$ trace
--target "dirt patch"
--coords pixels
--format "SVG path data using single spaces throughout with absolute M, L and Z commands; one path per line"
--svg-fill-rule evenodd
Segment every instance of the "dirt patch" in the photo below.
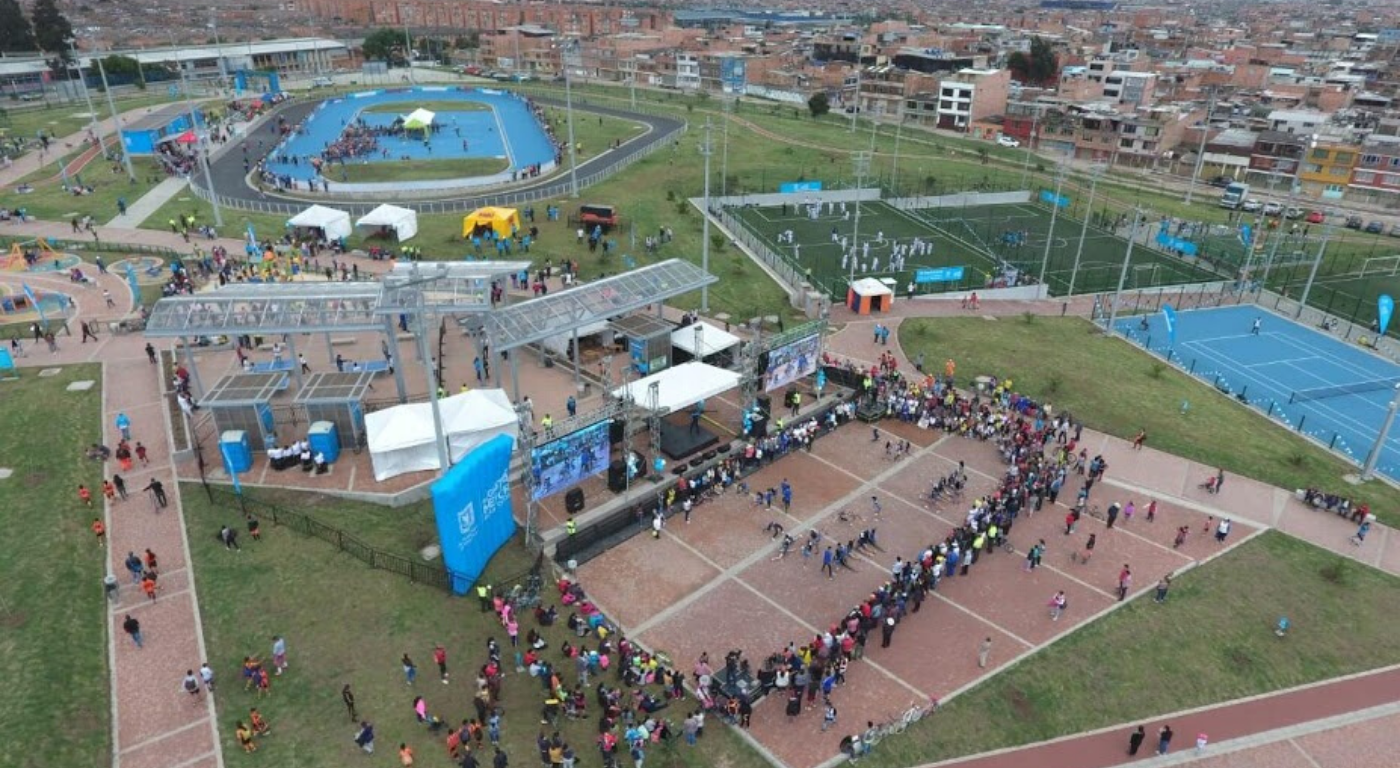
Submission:
M 23 612 L 11 612 L 9 613 L 0 614 L 0 626 L 9 629 L 17 629 L 23 626 L 27 623 L 27 614 Z
M 38 487 L 44 484 L 49 477 L 48 473 L 38 472 L 29 472 L 24 475 L 24 484 L 28 487 Z
M 1008 703 L 1017 717 L 1029 720 L 1033 719 L 1036 713 L 1036 708 L 1030 699 L 1022 689 L 1018 688 L 1013 688 L 1007 692 Z

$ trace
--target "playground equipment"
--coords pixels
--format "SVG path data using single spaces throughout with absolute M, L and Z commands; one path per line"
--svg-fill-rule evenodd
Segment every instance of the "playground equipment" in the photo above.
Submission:
M 38 239 L 27 241 L 13 241 L 8 253 L 0 262 L 0 268 L 12 271 L 32 271 L 47 259 L 53 259 L 53 269 L 60 269 L 58 261 L 62 254 L 51 247 L 46 240 Z

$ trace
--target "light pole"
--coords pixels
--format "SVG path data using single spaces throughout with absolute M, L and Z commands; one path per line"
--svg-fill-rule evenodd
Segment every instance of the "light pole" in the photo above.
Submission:
M 211 19 L 211 25 L 216 45 L 216 52 L 220 74 L 220 87 L 221 91 L 227 89 L 228 72 L 227 72 L 226 63 L 222 54 L 221 43 L 217 23 L 217 9 L 210 7 Z
M 189 113 L 191 122 L 191 131 L 196 139 L 194 150 L 209 193 L 209 201 L 211 205 L 216 227 L 223 228 L 223 221 L 217 192 L 214 187 L 207 157 L 207 135 L 201 136 L 198 116 L 193 102 L 190 97 L 190 91 L 183 63 L 179 59 L 179 55 L 172 32 L 170 33 L 173 54 L 180 76 L 182 90 L 184 94 L 186 107 Z M 191 186 L 195 182 L 192 175 Z
M 637 55 L 634 53 L 631 58 L 630 97 L 631 108 L 634 112 L 636 109 L 636 88 L 637 66 Z
M 403 26 L 405 47 L 404 52 L 405 61 L 409 71 L 408 74 L 410 82 L 416 84 L 416 75 L 414 71 L 413 60 L 413 52 L 409 28 L 409 10 L 399 5 Z
M 730 114 L 733 104 L 732 98 L 726 94 L 724 101 L 724 124 L 722 130 L 722 154 L 721 177 L 721 193 L 722 197 L 727 197 L 727 176 L 728 136 L 729 130 Z
M 121 121 L 114 102 L 113 96 L 107 82 L 104 65 L 100 57 L 96 59 L 114 126 L 114 136 L 116 136 L 116 143 L 121 151 L 122 160 L 130 182 L 134 184 L 136 179 L 129 153 L 121 136 Z
M 902 134 L 902 126 L 905 118 L 903 100 L 901 100 L 897 115 L 898 118 L 892 163 L 890 185 L 892 194 L 898 197 L 898 168 L 900 153 L 900 146 Z
M 1317 139 L 1316 134 L 1311 134 L 1307 143 L 1300 150 L 1290 182 L 1290 186 L 1283 213 L 1280 218 L 1280 224 L 1270 247 L 1270 252 L 1266 261 L 1260 284 L 1261 291 L 1267 289 L 1267 280 L 1275 260 L 1279 246 L 1283 239 L 1282 219 L 1286 217 L 1287 209 L 1292 206 L 1296 195 L 1301 187 L 1301 172 L 1304 160 L 1316 144 Z
M 563 52 L 563 57 L 566 91 L 566 114 L 569 145 L 570 173 L 570 182 L 571 196 L 575 198 L 579 197 L 579 190 L 577 176 L 577 167 L 576 146 L 574 128 L 574 119 L 572 107 L 571 88 L 572 75 L 571 71 L 579 43 L 576 38 L 567 42 Z
M 1361 479 L 1364 481 L 1373 479 L 1376 466 L 1383 450 L 1385 441 L 1393 425 L 1397 412 L 1400 408 L 1400 385 L 1396 385 L 1394 396 L 1389 404 L 1385 418 L 1364 464 Z
M 1334 228 L 1332 224 L 1328 222 L 1316 256 L 1310 270 L 1309 276 L 1299 301 L 1299 306 L 1294 318 L 1300 317 L 1305 307 L 1321 263 Z M 1329 220 L 1334 217 L 1328 216 Z
M 1097 183 L 1105 168 L 1102 164 L 1096 164 L 1091 170 L 1091 183 L 1085 215 L 1081 227 L 1081 233 L 1073 264 L 1067 293 L 1067 297 L 1072 297 L 1082 253 L 1087 235 L 1087 229 L 1092 213 L 1092 207 Z
M 849 132 L 855 133 L 856 116 L 859 110 L 861 81 L 862 81 L 862 73 L 859 53 L 857 53 L 855 91 L 853 101 L 850 112 L 850 121 Z
M 702 247 L 702 270 L 708 274 L 710 238 L 710 159 L 712 154 L 711 133 L 711 121 L 707 115 L 705 126 L 705 135 L 704 140 L 700 147 L 700 151 L 704 159 L 704 183 Z M 702 287 L 701 308 L 701 313 L 708 313 L 709 309 L 708 300 L 708 286 Z
M 96 113 L 91 100 L 82 71 L 82 64 L 77 52 L 76 45 L 77 39 L 69 38 L 64 42 L 67 42 L 73 55 L 74 66 L 77 72 L 82 92 L 90 117 L 90 128 L 94 139 L 98 144 L 101 152 L 105 156 L 105 145 L 99 128 L 97 124 Z
M 1067 168 L 1062 161 L 1057 171 L 1057 180 L 1052 207 L 1052 215 L 1049 225 L 1049 229 L 1039 277 L 1039 284 L 1045 287 L 1050 253 L 1054 243 L 1054 232 L 1058 211 L 1061 206 L 1061 192 Z
M 861 202 L 859 198 L 859 191 L 863 185 L 864 176 L 868 172 L 871 162 L 871 152 L 857 152 L 852 157 L 854 169 L 857 180 L 856 186 L 857 196 L 855 203 L 855 212 L 853 228 L 850 273 L 850 283 L 855 282 L 855 274 L 859 251 L 859 236 L 861 212 Z
M 1185 205 L 1191 205 L 1194 189 L 1204 165 L 1204 155 L 1209 131 L 1210 119 L 1213 109 L 1214 92 L 1212 88 L 1209 95 L 1205 116 L 1202 122 L 1201 132 L 1201 139 L 1199 143 L 1196 162 L 1184 200 Z
M 1119 307 L 1121 303 L 1121 297 L 1126 281 L 1137 231 L 1141 218 L 1141 207 L 1135 207 L 1133 215 L 1133 221 L 1118 284 L 1113 299 L 1113 303 L 1105 330 L 1108 335 L 1112 335 Z
M 1033 154 L 1032 147 L 1035 141 L 1037 134 L 1039 111 L 1033 114 L 1033 121 L 1030 133 L 1028 137 L 1024 155 L 1022 180 L 1020 185 L 1024 188 L 1027 187 L 1028 174 L 1030 161 Z

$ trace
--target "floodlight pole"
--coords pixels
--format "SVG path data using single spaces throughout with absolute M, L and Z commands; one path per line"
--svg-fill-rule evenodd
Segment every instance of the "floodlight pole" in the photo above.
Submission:
M 900 152 L 900 146 L 902 135 L 902 127 L 904 120 L 904 111 L 902 100 L 898 112 L 898 118 L 892 162 L 891 177 L 890 185 L 892 194 L 898 197 L 898 171 Z
M 1037 111 L 1033 116 L 1033 121 L 1030 134 L 1028 137 L 1024 155 L 1022 181 L 1021 179 L 1021 186 L 1027 189 L 1029 168 L 1030 160 L 1033 154 L 1032 147 L 1037 135 L 1039 112 Z
M 1327 246 L 1334 227 L 1329 223 L 1326 228 L 1316 256 L 1312 265 L 1307 282 L 1299 301 L 1299 306 L 1294 318 L 1300 317 L 1305 308 Z
M 862 71 L 860 59 L 860 53 L 858 49 L 856 64 L 857 73 L 855 87 L 854 103 L 853 103 L 850 114 L 851 116 L 850 121 L 849 132 L 855 133 L 856 118 L 859 108 L 860 91 L 862 79 Z
M 1054 232 L 1058 211 L 1061 206 L 1061 192 L 1066 172 L 1066 167 L 1062 162 L 1058 168 L 1054 199 L 1052 203 L 1052 213 L 1038 283 L 1046 287 L 1046 276 L 1048 268 L 1048 262 L 1054 241 Z M 1048 298 L 1048 285 L 1045 293 Z
M 1111 337 L 1121 301 L 1121 297 L 1126 281 L 1139 224 L 1142 217 L 1140 206 L 1134 208 L 1133 221 L 1117 288 L 1114 295 L 1106 331 Z
M 705 136 L 699 150 L 704 158 L 704 177 L 702 249 L 702 270 L 709 275 L 710 223 L 710 184 L 711 180 L 710 163 L 712 153 L 711 134 L 711 119 L 707 116 L 705 126 Z M 708 285 L 701 287 L 701 313 L 708 313 L 709 309 L 708 298 Z
M 572 79 L 570 61 L 576 52 L 579 41 L 571 39 L 565 49 L 566 56 L 564 60 L 566 95 L 566 110 L 569 145 L 571 197 L 577 198 L 579 194 L 577 174 L 577 162 L 571 92 L 571 83 Z
M 1395 388 L 1395 394 L 1388 406 L 1386 416 L 1371 449 L 1366 458 L 1361 476 L 1362 481 L 1373 479 L 1375 469 L 1384 448 L 1384 444 L 1396 418 L 1397 412 L 1400 408 L 1400 383 Z
M 727 198 L 727 175 L 728 139 L 730 117 L 730 113 L 733 103 L 731 99 L 726 96 L 724 104 L 724 124 L 722 130 L 722 155 L 721 178 L 721 198 Z
M 427 343 L 428 330 L 426 300 L 425 293 L 421 289 L 416 292 L 415 310 L 417 323 L 416 341 L 420 360 L 424 366 L 430 404 L 433 418 L 435 443 L 441 471 L 446 472 L 451 466 L 450 455 L 447 446 L 438 393 L 441 386 Z
M 70 38 L 66 40 L 73 54 L 74 66 L 77 72 L 82 92 L 90 117 L 90 126 L 94 139 L 98 144 L 101 151 L 105 157 L 105 146 L 97 120 L 96 115 L 82 71 L 82 66 L 76 48 L 76 39 Z
M 107 82 L 104 65 L 101 58 L 96 58 L 101 78 L 114 124 L 114 133 L 117 145 L 120 149 L 124 167 L 130 182 L 135 183 L 136 178 L 129 153 L 121 136 L 121 121 L 115 105 L 113 96 Z
M 636 111 L 636 87 L 637 65 L 636 53 L 633 53 L 631 60 L 630 97 L 632 111 Z
M 1285 209 L 1280 217 L 1281 220 L 1286 218 L 1287 209 L 1292 207 L 1296 194 L 1301 188 L 1301 171 L 1303 163 L 1312 149 L 1316 146 L 1317 140 L 1316 134 L 1311 134 L 1307 143 L 1300 150 L 1292 177 L 1290 181 L 1290 188 L 1285 204 Z M 1272 242 L 1269 255 L 1264 267 L 1264 271 L 1260 281 L 1261 291 L 1267 289 L 1267 280 L 1275 260 L 1279 245 L 1283 239 L 1282 220 Z
M 410 82 L 416 84 L 416 75 L 413 65 L 413 53 L 409 28 L 409 22 L 408 18 L 409 14 L 405 12 L 402 16 L 405 46 L 405 61 L 409 71 L 408 74 Z
M 224 58 L 222 54 L 222 47 L 217 24 L 217 9 L 211 6 L 210 10 L 212 31 L 215 38 L 216 52 L 220 73 L 220 87 L 221 91 L 227 90 L 228 86 L 228 79 L 227 66 Z
M 1071 273 L 1066 297 L 1072 297 L 1075 284 L 1086 237 L 1089 220 L 1091 216 L 1097 182 L 1104 171 L 1104 166 L 1096 164 L 1091 173 L 1091 183 L 1085 216 L 1081 226 L 1081 233 Z
M 855 272 L 859 255 L 859 237 L 861 210 L 861 202 L 859 198 L 859 191 L 863 185 L 864 176 L 869 170 L 871 159 L 871 152 L 857 152 L 852 156 L 855 174 L 857 178 L 854 222 L 853 227 L 850 274 L 849 283 L 855 283 Z
M 170 35 L 173 55 L 179 72 L 187 109 L 190 115 L 191 123 L 191 131 L 196 138 L 195 151 L 209 194 L 209 201 L 211 205 L 216 227 L 222 228 L 224 224 L 216 190 L 213 183 L 208 161 L 206 146 L 206 140 L 200 140 L 198 116 L 190 96 L 190 90 L 183 63 L 178 59 L 179 55 L 172 32 Z M 195 184 L 191 178 L 191 185 Z
M 1210 117 L 1213 110 L 1214 92 L 1212 88 L 1208 100 L 1206 113 L 1202 123 L 1202 133 L 1198 148 L 1198 155 L 1183 203 L 1191 206 L 1194 190 L 1204 165 L 1204 156 L 1209 130 Z

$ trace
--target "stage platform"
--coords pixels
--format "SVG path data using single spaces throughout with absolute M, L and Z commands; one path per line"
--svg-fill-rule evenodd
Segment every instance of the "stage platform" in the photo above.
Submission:
M 661 451 L 671 460 L 676 461 L 688 458 L 713 446 L 719 442 L 719 438 L 701 422 L 694 431 L 690 426 L 690 414 L 684 413 L 663 418 L 660 431 L 661 441 Z

